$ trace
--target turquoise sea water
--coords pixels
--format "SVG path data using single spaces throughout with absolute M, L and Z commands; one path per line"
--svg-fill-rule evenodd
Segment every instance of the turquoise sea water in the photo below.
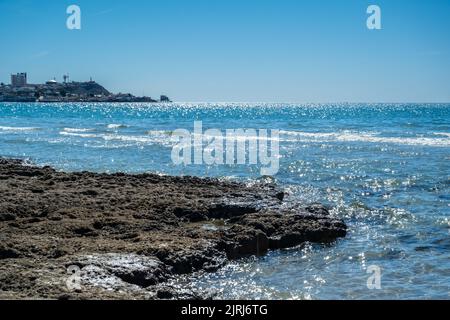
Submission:
M 349 235 L 331 246 L 302 246 L 298 248 L 271 253 L 263 258 L 251 258 L 232 263 L 218 272 L 193 277 L 197 287 L 218 290 L 220 298 L 310 299 L 390 299 L 427 298 L 450 299 L 450 104 L 350 104 L 298 105 L 276 104 L 172 104 L 168 105 L 124 104 L 4 104 L 0 105 L 0 156 L 30 159 L 35 163 L 72 171 L 89 170 L 104 172 L 122 171 L 131 173 L 149 171 L 167 174 L 211 176 L 250 182 L 261 178 L 258 166 L 208 166 L 204 165 L 174 166 L 171 159 L 172 144 L 170 136 L 174 129 L 184 128 L 193 131 L 194 120 L 202 120 L 204 129 L 217 128 L 222 130 L 235 128 L 280 129 L 280 171 L 272 178 L 289 192 L 288 201 L 321 202 L 331 206 L 333 215 L 343 218 L 349 226 Z M 377 264 L 381 269 L 381 290 L 368 290 L 366 267 Z

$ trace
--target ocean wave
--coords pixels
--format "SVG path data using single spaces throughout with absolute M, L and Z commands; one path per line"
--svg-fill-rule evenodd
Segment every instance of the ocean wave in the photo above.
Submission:
M 450 133 L 444 132 L 434 132 L 433 134 L 435 135 L 449 137 L 450 139 Z
M 146 134 L 154 136 L 171 136 L 173 132 L 174 131 L 168 130 L 149 130 L 151 131 L 147 131 Z
M 286 142 L 302 142 L 306 143 L 311 142 L 319 143 L 334 142 L 355 142 L 378 143 L 382 143 L 406 145 L 442 147 L 450 147 L 450 137 L 443 136 L 438 138 L 424 137 L 386 137 L 378 136 L 377 133 L 367 132 L 362 133 L 347 131 L 338 132 L 334 133 L 318 132 L 280 131 L 280 137 L 274 137 L 269 133 L 269 137 L 263 138 L 257 135 L 237 135 L 232 137 L 238 142 L 247 141 L 264 140 Z M 107 134 L 100 134 L 88 133 L 88 129 L 77 129 L 67 130 L 59 132 L 61 135 L 72 136 L 84 138 L 96 138 L 108 141 L 114 140 L 154 144 L 160 144 L 168 147 L 176 142 L 171 140 L 172 132 L 159 130 L 149 131 L 144 135 L 129 135 Z M 213 135 L 202 134 L 204 141 L 212 139 Z M 191 139 L 195 142 L 199 135 L 191 133 Z M 226 136 L 224 132 L 222 136 L 225 140 Z
M 119 129 L 126 128 L 129 126 L 122 124 L 108 124 L 107 127 L 109 129 Z
M 112 134 L 103 134 L 87 133 L 71 132 L 61 131 L 59 135 L 67 136 L 83 138 L 94 139 L 101 139 L 107 141 L 121 141 L 128 142 L 147 143 L 151 144 L 152 143 L 163 143 L 164 141 L 163 139 L 157 140 L 159 139 L 152 139 L 151 137 L 145 136 L 122 135 Z
M 250 135 L 242 134 L 244 135 L 234 134 L 228 138 L 232 139 L 233 139 L 237 142 L 254 141 L 282 141 L 279 137 L 275 137 L 269 132 L 268 132 L 266 137 L 262 137 L 262 136 L 257 134 L 255 135 Z M 192 139 L 200 138 L 202 137 L 206 140 L 210 140 L 216 137 L 215 135 L 205 134 L 199 135 L 201 134 L 191 134 Z M 223 137 L 225 141 L 228 137 L 225 132 L 222 132 L 222 135 L 218 137 Z M 289 140 L 282 140 L 284 141 L 288 141 Z M 291 140 L 289 141 L 294 141 L 295 140 Z
M 233 135 L 232 137 L 235 141 L 239 142 L 248 141 L 256 141 L 260 140 L 267 141 L 280 141 L 279 137 L 273 137 L 269 131 L 268 136 L 264 138 L 258 135 L 248 134 L 250 135 Z M 147 135 L 152 136 L 156 140 L 162 139 L 167 144 L 170 140 L 174 132 L 173 131 L 153 130 L 147 132 Z M 203 138 L 205 142 L 206 141 L 211 140 L 217 136 L 209 134 L 204 133 L 202 134 L 190 133 L 191 138 L 195 143 L 195 139 Z M 222 132 L 221 136 L 225 141 L 227 137 L 226 132 Z M 294 139 L 290 141 L 295 141 Z
M 74 133 L 85 132 L 89 132 L 94 131 L 94 129 L 84 128 L 64 128 L 63 131 L 65 132 Z
M 98 138 L 98 136 L 97 134 L 89 133 L 80 133 L 72 132 L 62 131 L 58 134 L 65 136 L 69 136 L 85 138 Z
M 35 127 L 14 127 L 4 126 L 0 126 L 0 131 L 14 131 L 18 132 L 31 131 L 36 131 L 41 130 L 41 128 Z
M 345 131 L 334 133 L 315 132 L 315 133 L 310 132 L 290 131 L 280 131 L 280 134 L 287 136 L 293 136 L 297 137 L 297 141 L 308 142 L 358 142 L 381 143 L 388 143 L 404 145 L 435 146 L 433 147 L 450 147 L 450 138 L 409 137 L 385 137 L 377 136 L 377 133 L 368 132 L 362 133 L 349 131 Z
M 158 142 L 149 137 L 143 136 L 139 136 L 115 135 L 111 135 L 105 134 L 107 135 L 99 135 L 99 137 L 107 141 L 117 140 L 120 141 L 130 142 L 149 143 L 153 143 Z

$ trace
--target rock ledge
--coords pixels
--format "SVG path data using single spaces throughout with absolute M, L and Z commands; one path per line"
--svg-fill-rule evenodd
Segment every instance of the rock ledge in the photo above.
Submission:
M 238 183 L 192 177 L 174 177 L 149 174 L 132 175 L 124 174 L 101 174 L 88 172 L 66 173 L 56 171 L 49 167 L 36 167 L 18 160 L 0 159 L 0 298 L 13 299 L 29 298 L 72 299 L 127 299 L 204 298 L 206 294 L 195 292 L 173 292 L 164 287 L 164 283 L 178 275 L 201 271 L 215 271 L 231 259 L 237 259 L 250 255 L 262 255 L 271 250 L 294 247 L 305 242 L 330 243 L 346 235 L 346 224 L 330 216 L 327 209 L 321 205 L 286 207 L 283 203 L 284 193 L 272 184 L 245 185 Z M 74 289 L 66 283 L 76 269 L 82 289 Z

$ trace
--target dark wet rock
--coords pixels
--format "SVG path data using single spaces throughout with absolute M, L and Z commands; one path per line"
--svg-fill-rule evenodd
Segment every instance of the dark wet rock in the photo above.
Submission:
M 210 300 L 214 297 L 214 294 L 203 290 L 201 292 L 197 289 L 186 287 L 174 286 L 164 285 L 160 287 L 162 288 L 157 289 L 156 297 L 159 299 L 166 300 Z
M 226 232 L 228 238 L 232 240 L 231 245 L 227 247 L 227 252 L 230 258 L 236 258 L 248 255 L 262 255 L 270 249 L 278 249 L 294 247 L 305 242 L 324 243 L 329 243 L 341 237 L 345 237 L 346 233 L 346 226 L 341 220 L 331 218 L 325 215 L 313 215 L 308 212 L 292 214 L 287 212 L 281 213 L 261 212 L 259 213 L 249 214 L 233 220 L 234 226 Z M 320 212 L 325 212 L 326 208 L 316 208 Z
M 254 213 L 259 210 L 254 203 L 227 203 L 215 204 L 211 205 L 208 209 L 208 217 L 215 219 L 228 219 L 245 215 L 250 213 Z
M 41 194 L 45 192 L 43 189 L 39 188 L 32 188 L 29 190 L 33 193 Z
M 87 191 L 82 191 L 81 194 L 84 195 L 94 197 L 98 195 L 98 192 L 94 190 L 85 190 Z
M 16 219 L 16 218 L 15 214 L 9 213 L 0 213 L 0 221 L 11 221 Z
M 14 259 L 20 257 L 20 253 L 17 250 L 9 248 L 1 247 L 0 248 L 0 260 L 5 259 Z
M 241 225 L 235 225 L 230 229 L 226 231 L 227 236 L 226 251 L 229 259 L 235 259 L 251 255 L 264 255 L 268 251 L 269 247 L 269 240 L 266 234 L 262 231 L 255 228 L 250 227 Z
M 283 201 L 285 197 L 286 194 L 285 193 L 281 191 L 281 192 L 276 193 L 275 197 L 276 195 L 276 197 L 279 201 Z
M 86 236 L 95 236 L 96 234 L 94 230 L 89 227 L 81 226 L 80 227 L 76 227 L 72 229 L 72 230 L 75 235 Z
M 182 218 L 187 221 L 196 222 L 203 221 L 207 220 L 207 214 L 208 213 L 197 210 L 193 210 L 188 208 L 178 208 L 180 207 L 176 208 L 175 209 L 173 213 L 179 218 Z
M 171 267 L 174 273 L 179 274 L 186 274 L 201 270 L 209 272 L 216 271 L 226 263 L 226 256 L 224 252 L 220 250 L 218 245 L 219 241 L 215 240 L 211 240 L 201 244 L 196 248 L 191 245 L 189 249 L 185 248 L 176 248 L 176 249 L 168 247 L 159 248 L 153 251 L 146 250 L 144 254 L 153 254 L 166 264 Z
M 335 219 L 325 216 L 307 214 L 277 213 L 262 213 L 247 215 L 235 223 L 257 229 L 264 233 L 267 237 L 269 241 L 269 249 L 279 249 L 293 247 L 305 242 L 324 243 L 330 243 L 338 238 L 346 236 L 346 226 L 341 220 Z
M 169 279 L 196 272 L 212 272 L 225 265 L 229 260 L 251 255 L 264 255 L 268 250 L 292 247 L 305 242 L 329 243 L 346 234 L 346 224 L 330 215 L 328 209 L 320 205 L 283 204 L 285 194 L 273 184 L 264 182 L 247 185 L 235 182 L 193 177 L 174 177 L 151 174 L 130 175 L 121 173 L 111 174 L 100 174 L 88 172 L 68 173 L 56 171 L 49 167 L 36 167 L 18 160 L 0 159 L 0 298 L 16 299 L 20 298 L 119 299 L 192 299 L 209 298 L 205 294 L 165 285 Z M 73 291 L 67 288 L 67 268 L 70 264 L 81 268 L 82 289 Z
M 166 300 L 171 299 L 175 297 L 173 290 L 163 289 L 157 291 L 157 297 L 160 299 Z
M 305 211 L 312 214 L 319 215 L 329 216 L 329 211 L 327 208 L 320 204 L 313 204 L 306 207 L 305 206 Z

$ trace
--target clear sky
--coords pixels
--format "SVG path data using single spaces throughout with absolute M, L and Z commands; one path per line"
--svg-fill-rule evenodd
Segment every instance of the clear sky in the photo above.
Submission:
M 130 92 L 137 95 L 145 94 L 155 97 L 165 93 L 176 101 L 299 102 L 450 102 L 450 0 L 175 0 L 39 0 L 0 0 L 0 81 L 9 83 L 9 73 L 26 71 L 29 75 L 29 82 L 38 83 L 56 77 L 61 82 L 63 73 L 69 73 L 72 80 L 88 80 L 90 76 L 113 92 Z M 369 4 L 378 4 L 382 11 L 382 30 L 368 30 L 366 26 L 366 10 Z M 68 30 L 66 26 L 66 8 L 73 3 L 79 5 L 82 13 L 82 30 Z

